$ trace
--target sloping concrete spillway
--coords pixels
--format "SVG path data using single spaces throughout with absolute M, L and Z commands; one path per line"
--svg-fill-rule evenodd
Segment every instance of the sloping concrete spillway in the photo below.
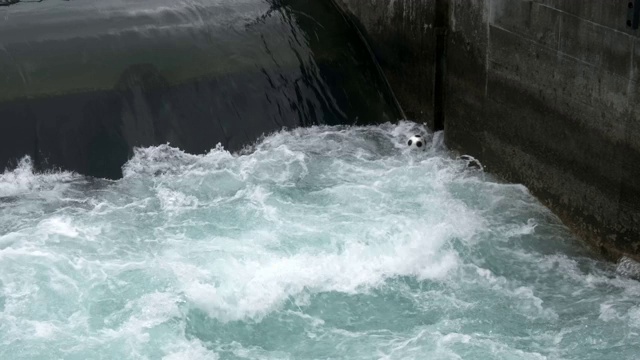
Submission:
M 348 124 L 379 123 L 400 118 L 401 112 L 366 47 L 348 21 L 330 1 L 198 0 L 186 2 L 163 0 L 112 0 L 97 2 L 62 2 L 22 3 L 0 8 L 0 129 L 0 168 L 15 166 L 21 157 L 29 155 L 39 169 L 61 168 L 99 177 L 116 178 L 121 176 L 121 167 L 131 155 L 134 147 L 168 143 L 191 153 L 203 153 L 220 143 L 227 149 L 238 150 L 263 134 L 281 129 L 314 124 Z

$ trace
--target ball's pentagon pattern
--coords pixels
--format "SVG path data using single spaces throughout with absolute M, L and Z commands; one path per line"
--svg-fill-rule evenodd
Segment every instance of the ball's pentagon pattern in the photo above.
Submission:
M 422 150 L 426 149 L 426 142 L 424 138 L 420 135 L 414 135 L 409 139 L 407 143 L 409 147 L 413 150 Z

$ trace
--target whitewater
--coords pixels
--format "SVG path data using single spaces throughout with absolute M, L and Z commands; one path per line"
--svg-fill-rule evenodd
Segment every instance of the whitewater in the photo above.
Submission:
M 615 265 L 597 258 L 521 185 L 502 182 L 444 148 L 441 133 L 432 134 L 420 125 L 405 122 L 375 126 L 301 128 L 273 133 L 235 154 L 218 147 L 203 155 L 191 155 L 168 145 L 138 149 L 123 169 L 124 177 L 116 181 L 95 179 L 68 172 L 35 173 L 28 157 L 0 176 L 0 359 L 636 359 L 640 348 L 640 283 L 617 274 Z M 408 150 L 406 139 L 417 132 L 429 138 L 426 152 Z

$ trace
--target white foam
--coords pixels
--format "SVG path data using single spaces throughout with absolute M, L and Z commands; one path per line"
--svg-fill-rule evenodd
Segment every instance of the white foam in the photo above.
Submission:
M 479 276 L 478 280 L 486 282 L 484 285 L 494 290 L 500 296 L 508 296 L 519 313 L 530 319 L 535 319 L 542 318 L 551 321 L 556 321 L 559 317 L 555 311 L 544 306 L 544 301 L 535 295 L 535 291 L 532 287 L 524 286 L 520 286 L 515 282 L 509 281 L 505 276 L 497 276 L 490 270 L 474 266 L 469 266 L 474 269 Z
M 640 328 L 640 305 L 636 306 L 634 306 L 628 310 L 628 316 L 629 324 L 634 327 L 636 328 Z
M 0 328 L 6 346 L 17 348 L 24 339 L 36 344 L 62 348 L 70 358 L 106 350 L 141 358 L 208 359 L 232 355 L 251 358 L 297 357 L 284 351 L 266 349 L 276 337 L 253 339 L 250 332 L 276 322 L 277 331 L 297 331 L 320 348 L 337 348 L 354 357 L 421 358 L 425 353 L 442 358 L 465 358 L 470 354 L 499 358 L 558 358 L 555 347 L 566 349 L 566 341 L 583 336 L 586 328 L 571 325 L 558 332 L 559 319 L 567 315 L 566 304 L 555 299 L 580 298 L 579 311 L 600 311 L 600 318 L 584 321 L 605 330 L 618 329 L 632 335 L 640 325 L 640 285 L 594 260 L 577 257 L 563 251 L 573 240 L 523 186 L 491 181 L 445 151 L 441 133 L 431 135 L 412 122 L 363 127 L 315 127 L 272 133 L 238 155 L 218 147 L 203 155 L 192 155 L 167 145 L 136 150 L 133 158 L 124 167 L 125 179 L 77 191 L 75 174 L 36 174 L 28 162 L 0 176 L 0 193 L 16 197 L 1 208 L 0 221 Z M 388 313 L 417 319 L 401 324 L 375 322 L 380 313 L 366 313 L 368 307 L 388 306 Z M 481 327 L 476 312 L 494 308 L 495 301 L 508 302 L 491 326 Z M 408 152 L 405 138 L 416 133 L 427 133 L 427 152 Z M 499 332 L 510 326 L 502 318 L 516 316 L 533 338 Z M 330 313 L 331 305 L 345 311 L 356 305 L 363 313 L 348 313 L 356 320 L 348 323 Z M 201 334 L 193 322 L 216 329 Z M 602 339 L 610 343 L 631 340 Z M 325 303 L 336 296 L 340 303 Z
M 535 233 L 535 229 L 538 225 L 536 219 L 528 219 L 526 224 L 513 226 L 504 233 L 508 237 L 517 237 L 525 235 L 530 235 Z
M 616 272 L 622 276 L 638 280 L 640 280 L 640 263 L 628 257 L 624 256 L 618 261 L 618 263 L 616 268 Z
M 157 195 L 160 200 L 161 204 L 163 210 L 170 213 L 181 212 L 187 210 L 192 210 L 197 208 L 199 203 L 198 199 L 194 196 L 185 194 L 181 192 L 168 189 L 161 187 L 157 190 Z
M 605 322 L 615 322 L 620 325 L 624 324 L 628 324 L 632 327 L 636 328 L 640 328 L 640 305 L 632 306 L 629 307 L 627 304 L 621 304 L 615 301 L 611 300 L 600 304 L 600 313 L 598 319 Z
M 148 330 L 153 328 L 175 317 L 180 317 L 181 313 L 178 304 L 180 300 L 175 294 L 167 293 L 151 293 L 128 303 L 124 310 L 132 309 L 136 311 L 118 329 L 109 329 L 103 330 L 103 333 L 110 338 L 132 338 L 140 342 L 147 342 L 149 338 Z
M 60 235 L 68 237 L 78 237 L 80 233 L 77 227 L 72 224 L 72 220 L 68 217 L 59 217 L 55 216 L 47 219 L 41 222 L 38 226 L 41 232 L 45 234 L 56 235 Z
M 181 150 L 170 146 L 168 143 L 163 145 L 146 148 L 138 148 L 134 149 L 134 156 L 123 167 L 123 174 L 124 178 L 130 177 L 138 175 L 154 176 L 166 174 L 174 174 L 187 171 L 201 156 L 188 154 Z
M 26 156 L 19 161 L 18 166 L 13 170 L 5 170 L 0 176 L 0 197 L 8 197 L 46 190 L 53 190 L 60 187 L 66 182 L 80 178 L 76 174 L 69 172 L 57 172 L 35 173 L 30 156 Z
M 41 322 L 35 321 L 32 323 L 34 332 L 32 336 L 39 338 L 43 338 L 47 339 L 52 338 L 57 331 L 59 331 L 58 327 L 48 322 Z
M 206 273 L 196 277 L 192 273 L 178 272 L 176 275 L 188 299 L 195 305 L 206 311 L 213 317 L 226 321 L 263 316 L 275 310 L 291 296 L 298 296 L 307 289 L 311 291 L 336 291 L 348 293 L 356 293 L 381 284 L 387 278 L 399 276 L 415 276 L 423 280 L 437 280 L 446 278 L 447 274 L 458 265 L 459 259 L 455 253 L 441 250 L 442 245 L 446 242 L 449 229 L 431 234 L 400 234 L 385 244 L 369 245 L 355 239 L 347 244 L 344 250 L 339 253 L 310 253 L 304 252 L 286 256 L 257 249 L 250 249 L 254 254 L 244 253 L 242 257 L 231 257 L 219 261 L 216 267 L 220 272 L 215 276 L 223 281 L 219 286 L 212 285 L 216 282 Z M 263 253 L 260 257 L 254 256 Z
M 162 358 L 164 360 L 215 360 L 220 357 L 213 351 L 207 349 L 200 341 L 193 340 L 191 341 L 177 344 L 170 346 L 165 346 L 163 349 L 167 355 Z

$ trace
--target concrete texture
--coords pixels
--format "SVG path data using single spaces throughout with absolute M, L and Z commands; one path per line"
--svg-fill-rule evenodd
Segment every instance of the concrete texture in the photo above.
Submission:
M 605 255 L 615 259 L 626 253 L 640 258 L 640 140 L 640 33 L 626 26 L 628 0 L 587 1 L 559 0 L 443 0 L 448 2 L 446 63 L 445 130 L 446 143 L 453 149 L 479 158 L 488 170 L 510 181 L 523 183 L 580 235 Z M 343 0 L 367 31 L 377 53 L 402 104 L 413 109 L 432 109 L 431 93 L 424 89 L 425 82 L 433 89 L 432 71 L 436 54 L 432 52 L 435 42 L 434 30 L 424 25 L 434 23 L 432 12 L 437 0 L 371 0 L 367 1 Z M 405 58 L 395 60 L 389 52 L 404 47 Z M 424 78 L 418 85 L 415 78 Z
M 445 127 L 447 143 L 453 148 L 480 158 L 488 169 L 510 181 L 523 183 L 583 237 L 606 255 L 616 259 L 623 253 L 640 255 L 640 186 L 638 164 L 640 157 L 637 48 L 638 35 L 626 27 L 627 0 L 588 2 L 539 0 L 452 0 L 448 54 L 448 84 Z M 475 59 L 470 67 L 468 59 Z
M 337 4 L 353 16 L 363 32 L 407 117 L 416 121 L 432 124 L 434 111 L 433 98 L 435 35 L 435 1 L 409 0 L 336 0 Z

